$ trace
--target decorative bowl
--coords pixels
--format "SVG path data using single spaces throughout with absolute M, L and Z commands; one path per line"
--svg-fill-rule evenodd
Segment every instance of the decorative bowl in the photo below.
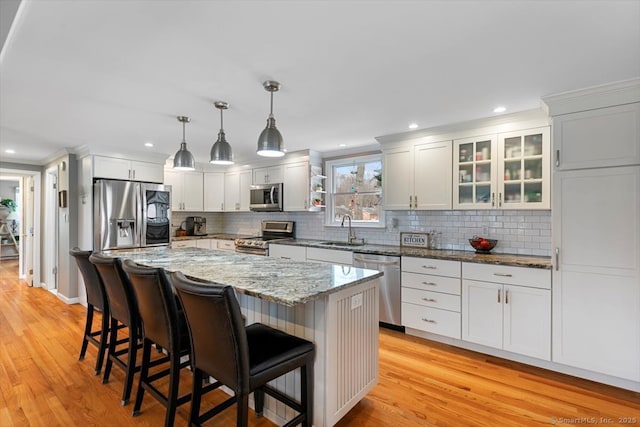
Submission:
M 497 240 L 491 239 L 486 239 L 482 237 L 478 236 L 474 236 L 473 238 L 468 240 L 470 244 L 476 251 L 476 253 L 488 254 L 497 244 Z

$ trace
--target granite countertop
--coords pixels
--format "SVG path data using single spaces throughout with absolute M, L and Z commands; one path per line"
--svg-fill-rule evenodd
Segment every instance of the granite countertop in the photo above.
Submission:
M 254 237 L 254 235 L 244 235 L 224 233 L 215 233 L 211 234 L 203 235 L 179 236 L 173 236 L 172 241 L 196 240 L 201 239 L 209 239 L 230 240 L 234 240 L 238 238 L 243 238 Z
M 325 245 L 322 240 L 299 239 L 294 240 L 278 241 L 277 244 L 296 246 L 314 247 L 328 249 L 346 250 L 359 253 L 387 255 L 394 256 L 409 256 L 479 263 L 514 266 L 547 269 L 552 269 L 551 257 L 548 257 L 498 253 L 492 254 L 478 254 L 473 251 L 427 249 L 389 245 L 363 244 L 365 245 L 348 245 L 345 241 L 344 245 Z
M 180 271 L 185 275 L 234 287 L 238 292 L 289 306 L 306 303 L 317 298 L 382 276 L 382 272 L 346 266 L 307 262 L 294 262 L 268 257 L 216 250 L 197 248 L 188 248 L 172 249 L 167 247 L 107 251 L 105 254 L 130 259 L 139 264 L 164 268 L 168 271 Z

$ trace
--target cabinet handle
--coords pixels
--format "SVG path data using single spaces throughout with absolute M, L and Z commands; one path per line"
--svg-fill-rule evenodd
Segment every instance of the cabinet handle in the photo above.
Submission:
M 422 265 L 422 268 L 429 269 L 436 269 L 438 268 L 434 266 Z
M 292 258 L 284 256 L 283 256 L 279 257 L 282 259 L 288 259 L 288 260 Z
M 437 284 L 433 282 L 422 282 L 422 284 L 430 286 L 437 286 Z
M 435 323 L 433 324 L 438 323 L 435 320 L 424 318 L 421 319 L 421 320 L 428 323 Z
M 558 271 L 559 269 L 559 249 L 557 246 L 555 249 L 555 270 Z
M 224 209 L 224 203 L 221 203 L 221 211 L 225 210 Z
M 493 275 L 501 277 L 513 277 L 512 274 L 504 273 L 493 273 Z
M 409 208 L 411 209 L 413 206 L 413 197 L 414 196 L 410 195 L 410 199 Z
M 416 208 L 417 210 L 418 204 L 418 199 L 416 194 L 414 197 L 414 208 Z
M 555 166 L 558 167 L 559 167 L 560 161 L 560 150 L 558 149 L 557 148 L 556 153 Z
M 432 298 L 422 298 L 423 301 L 430 302 L 437 302 L 437 300 Z
M 497 298 L 497 302 L 500 303 L 501 301 L 501 290 L 498 290 Z
M 498 207 L 501 207 L 502 205 L 502 194 L 500 191 L 498 201 Z
M 491 204 L 492 205 L 490 206 L 495 207 L 495 192 L 492 192 L 491 201 L 492 199 Z
M 135 174 L 136 175 L 135 170 L 134 169 L 132 172 L 132 174 L 133 178 L 131 178 L 135 180 L 136 178 Z
M 131 169 L 129 169 L 128 172 L 128 179 L 131 179 Z
M 505 290 L 505 304 L 509 304 L 509 291 L 507 290 Z

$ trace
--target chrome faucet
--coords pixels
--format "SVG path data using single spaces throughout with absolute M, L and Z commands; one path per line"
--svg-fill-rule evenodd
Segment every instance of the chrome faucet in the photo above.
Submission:
M 345 219 L 348 219 L 348 244 L 364 244 L 364 239 L 357 239 L 355 233 L 355 232 L 352 227 L 352 219 L 350 215 L 346 214 L 342 217 L 341 227 L 345 227 L 344 226 Z

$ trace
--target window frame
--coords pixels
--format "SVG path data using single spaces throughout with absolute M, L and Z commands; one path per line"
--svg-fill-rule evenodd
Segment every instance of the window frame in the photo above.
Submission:
M 341 220 L 335 220 L 334 206 L 335 202 L 334 198 L 336 194 L 345 194 L 343 193 L 335 193 L 334 188 L 334 168 L 341 166 L 350 166 L 357 163 L 365 163 L 375 161 L 379 161 L 381 166 L 380 170 L 382 174 L 382 167 L 383 157 L 381 152 L 379 153 L 363 154 L 326 160 L 324 167 L 326 177 L 325 226 L 330 227 L 341 227 Z M 374 221 L 352 220 L 352 227 L 357 228 L 375 228 L 377 229 L 386 227 L 385 218 L 385 212 L 380 201 L 379 210 L 378 221 Z M 383 190 L 381 185 L 379 192 L 382 201 Z M 365 194 L 372 194 L 368 192 Z

